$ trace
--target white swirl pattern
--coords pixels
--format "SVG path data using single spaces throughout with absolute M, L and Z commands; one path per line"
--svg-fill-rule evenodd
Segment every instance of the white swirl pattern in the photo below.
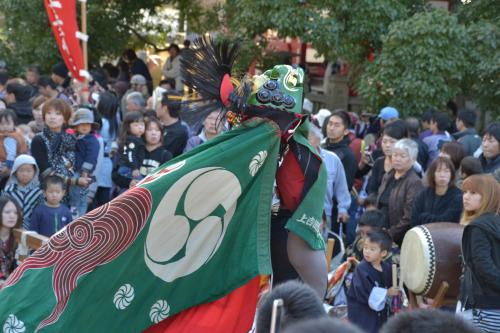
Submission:
M 170 307 L 166 301 L 164 300 L 157 300 L 159 301 L 155 302 L 151 308 L 149 315 L 152 322 L 154 323 L 158 323 L 169 316 L 170 311 Z
M 6 320 L 3 326 L 3 332 L 6 333 L 20 333 L 25 332 L 25 327 L 24 323 L 17 318 L 14 314 L 10 314 Z
M 258 154 L 253 157 L 249 165 L 249 170 L 250 174 L 252 177 L 256 175 L 258 171 L 264 163 L 267 157 L 267 151 L 260 151 Z
M 130 284 L 126 284 L 122 286 L 121 286 L 115 294 L 114 297 L 113 301 L 115 306 L 118 310 L 123 310 L 127 308 L 131 303 L 133 300 L 135 296 L 134 289 Z

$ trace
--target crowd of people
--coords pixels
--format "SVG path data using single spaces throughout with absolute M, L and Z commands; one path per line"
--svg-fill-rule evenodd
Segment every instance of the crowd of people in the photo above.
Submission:
M 255 333 L 270 332 L 277 332 L 296 333 L 308 331 L 322 333 L 362 333 L 367 331 L 351 323 L 334 318 L 329 317 L 321 300 L 311 288 L 299 281 L 289 281 L 274 288 L 261 299 L 257 312 L 257 319 L 254 329 Z M 392 317 L 381 327 L 380 332 L 385 333 L 417 333 L 421 332 L 438 333 L 446 332 L 467 333 L 479 333 L 478 329 L 462 318 L 445 311 L 426 309 L 420 309 L 402 313 Z M 372 321 L 369 317 L 360 320 Z M 275 302 L 279 301 L 278 306 Z
M 387 106 L 376 116 L 364 114 L 358 115 L 342 110 L 333 111 L 321 110 L 312 122 L 323 132 L 311 131 L 311 142 L 322 142 L 321 149 L 335 153 L 342 163 L 346 177 L 338 182 L 338 167 L 332 168 L 333 163 L 325 163 L 329 177 L 329 186 L 333 185 L 325 199 L 325 233 L 341 241 L 345 231 L 346 250 L 342 260 L 355 258 L 357 263 L 349 282 L 345 297 L 349 321 L 368 332 L 378 332 L 392 313 L 391 301 L 403 290 L 393 285 L 391 264 L 399 264 L 399 252 L 407 231 L 413 227 L 430 223 L 451 222 L 465 226 L 462 242 L 463 272 L 458 311 L 471 318 L 475 326 L 486 332 L 500 332 L 500 300 L 498 293 L 500 289 L 500 214 L 500 122 L 489 122 L 481 136 L 475 131 L 476 115 L 473 111 L 460 110 L 452 124 L 447 113 L 431 109 L 425 112 L 420 123 L 418 118 L 400 119 L 398 110 Z M 336 187 L 345 188 L 345 182 L 350 190 L 351 196 L 334 195 Z M 445 261 L 456 258 L 440 258 Z
M 500 189 L 500 122 L 490 122 L 481 135 L 475 131 L 476 113 L 460 109 L 452 123 L 447 112 L 429 109 L 419 118 L 400 119 L 399 111 L 392 107 L 385 107 L 376 115 L 324 109 L 312 116 L 308 141 L 320 151 L 328 176 L 326 194 L 324 201 L 324 237 L 333 232 L 345 241 L 346 253 L 359 261 L 346 296 L 350 321 L 368 332 L 378 332 L 389 316 L 384 298 L 400 294 L 391 282 L 390 262 L 398 262 L 399 249 L 406 233 L 411 227 L 436 222 L 452 222 L 465 225 L 463 248 L 465 282 L 461 297 L 463 309 L 472 309 L 474 323 L 488 333 L 500 328 Z M 92 71 L 88 88 L 71 79 L 66 66 L 60 63 L 54 65 L 50 76 L 42 75 L 37 65 L 29 66 L 23 78 L 10 76 L 6 71 L 0 72 L 0 207 L 2 221 L 0 231 L 0 279 L 5 280 L 16 266 L 13 228 L 20 227 L 47 236 L 53 235 L 73 220 L 109 201 L 135 185 L 155 168 L 227 130 L 227 123 L 219 110 L 189 122 L 183 119 L 183 91 L 179 59 L 186 50 L 172 44 L 163 72 L 164 78 L 155 88 L 147 66 L 132 50 L 125 50 L 117 66 L 108 63 Z M 369 301 L 376 287 L 384 301 L 373 307 Z M 396 332 L 397 324 L 388 323 L 384 332 Z M 305 101 L 304 112 L 313 114 L 310 102 Z M 318 328 L 329 325 L 327 320 L 314 322 Z M 301 331 L 290 326 L 289 332 Z M 266 327 L 257 332 L 268 332 Z
M 179 117 L 184 106 L 181 102 L 182 95 L 175 87 L 179 68 L 173 72 L 165 71 L 165 77 L 154 90 L 148 67 L 132 50 L 125 50 L 117 67 L 107 63 L 92 72 L 92 78 L 87 88 L 72 78 L 63 62 L 53 65 L 50 75 L 41 75 L 39 67 L 35 65 L 27 67 L 24 77 L 11 77 L 5 67 L 0 73 L 0 191 L 5 201 L 1 208 L 12 209 L 17 215 L 17 222 L 5 229 L 0 243 L 3 253 L 1 261 L 1 281 L 6 279 L 15 266 L 14 254 L 15 246 L 12 234 L 12 228 L 20 227 L 50 237 L 72 221 L 89 211 L 106 203 L 136 184 L 155 168 L 212 138 L 223 131 L 225 124 L 219 110 L 202 115 L 188 124 Z M 178 47 L 172 44 L 170 62 L 177 56 Z M 175 63 L 166 65 L 169 69 L 180 66 L 177 59 Z

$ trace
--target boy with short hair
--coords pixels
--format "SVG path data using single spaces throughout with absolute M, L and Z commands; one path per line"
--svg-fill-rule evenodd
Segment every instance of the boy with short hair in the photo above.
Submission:
M 61 202 L 65 194 L 65 185 L 63 180 L 61 177 L 54 175 L 50 175 L 45 178 L 43 184 L 43 191 L 46 199 L 45 203 L 38 205 L 34 210 L 31 219 L 30 229 L 48 237 L 51 236 L 71 222 L 72 218 L 69 208 L 63 204 Z
M 363 257 L 363 249 L 364 239 L 368 233 L 372 231 L 385 229 L 386 225 L 385 216 L 379 209 L 371 209 L 366 211 L 361 217 L 358 223 L 357 234 L 353 243 L 345 249 L 344 261 L 353 256 L 357 261 L 361 261 Z M 384 260 L 390 263 L 399 264 L 400 252 L 399 246 L 393 242 L 390 250 Z M 367 205 L 368 199 L 367 199 L 364 204 Z
M 397 296 L 399 293 L 399 289 L 395 287 L 391 287 L 392 283 L 391 272 L 391 264 L 382 260 L 388 255 L 392 245 L 392 240 L 388 232 L 384 230 L 376 230 L 368 233 L 364 239 L 363 254 L 364 258 L 358 265 L 354 273 L 351 286 L 347 293 L 348 313 L 348 317 L 350 321 L 366 331 L 376 333 L 385 322 L 387 320 L 389 312 L 390 296 Z
M 361 261 L 363 257 L 363 242 L 367 234 L 372 231 L 376 230 L 380 230 L 385 227 L 384 223 L 385 219 L 384 214 L 379 210 L 374 210 L 372 211 L 367 211 L 363 214 L 358 222 L 356 237 L 353 243 L 346 248 L 345 258 L 351 257 L 355 257 L 359 261 Z

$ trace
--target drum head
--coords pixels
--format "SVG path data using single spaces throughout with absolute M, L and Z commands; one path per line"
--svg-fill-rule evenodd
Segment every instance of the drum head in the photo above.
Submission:
M 403 282 L 410 290 L 416 294 L 426 294 L 431 287 L 434 279 L 436 258 L 435 260 L 435 249 L 431 235 L 426 226 L 419 226 L 413 228 L 406 233 L 402 244 L 400 257 L 401 275 Z

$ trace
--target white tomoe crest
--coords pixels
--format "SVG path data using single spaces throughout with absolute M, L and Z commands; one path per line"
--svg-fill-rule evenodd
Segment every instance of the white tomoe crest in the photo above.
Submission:
M 118 290 L 115 294 L 114 297 L 113 301 L 116 308 L 120 310 L 126 309 L 131 303 L 133 300 L 135 296 L 134 289 L 130 284 L 123 284 Z
M 155 211 L 151 220 L 145 243 L 145 263 L 154 275 L 169 283 L 178 278 L 191 274 L 210 261 L 220 246 L 237 207 L 237 202 L 242 190 L 238 179 L 231 171 L 218 167 L 207 167 L 189 172 L 172 185 L 162 199 Z
M 249 165 L 249 170 L 251 177 L 255 176 L 258 171 L 264 163 L 267 157 L 267 151 L 260 151 L 258 154 L 253 157 Z
M 3 326 L 3 332 L 6 333 L 20 333 L 25 332 L 25 328 L 24 323 L 17 318 L 14 314 L 10 314 L 6 320 Z
M 166 301 L 164 300 L 157 300 L 159 301 L 155 302 L 151 308 L 149 315 L 152 322 L 154 323 L 158 323 L 169 316 L 170 311 L 170 307 Z

